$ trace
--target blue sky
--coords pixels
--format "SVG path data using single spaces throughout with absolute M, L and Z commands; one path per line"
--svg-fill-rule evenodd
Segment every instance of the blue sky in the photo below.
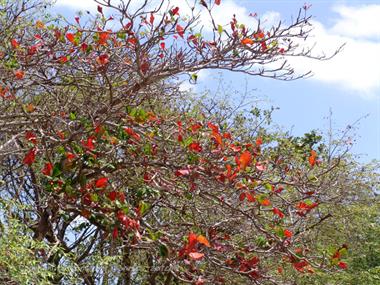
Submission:
M 380 1 L 314 1 L 306 2 L 312 5 L 309 12 L 313 17 L 312 21 L 315 28 L 312 34 L 309 44 L 317 42 L 316 52 L 324 51 L 329 53 L 342 44 L 346 43 L 344 50 L 333 59 L 325 62 L 312 61 L 300 58 L 291 62 L 299 74 L 312 69 L 314 76 L 310 79 L 284 82 L 232 73 L 224 73 L 224 79 L 234 89 L 242 91 L 247 86 L 254 96 L 267 99 L 269 105 L 280 107 L 274 114 L 274 121 L 297 136 L 314 129 L 328 131 L 328 122 L 327 117 L 331 108 L 333 115 L 333 126 L 336 130 L 344 128 L 358 119 L 368 114 L 368 117 L 362 119 L 356 132 L 356 142 L 351 152 L 363 155 L 361 161 L 365 162 L 374 159 L 380 160 L 380 26 L 377 21 L 380 16 Z M 234 12 L 242 22 L 250 21 L 249 13 L 256 13 L 269 24 L 285 19 L 285 24 L 290 22 L 291 16 L 296 16 L 298 9 L 304 5 L 306 1 L 272 0 L 222 0 L 222 5 L 215 10 L 215 17 L 218 21 L 227 23 Z M 96 10 L 96 4 L 89 0 L 58 0 L 55 11 L 68 15 L 80 9 Z M 195 86 L 196 90 L 200 91 L 206 88 L 215 88 L 215 81 L 209 79 L 217 76 L 215 71 L 207 71 L 199 73 L 199 85 Z M 172 0 L 173 5 L 180 5 L 184 0 Z

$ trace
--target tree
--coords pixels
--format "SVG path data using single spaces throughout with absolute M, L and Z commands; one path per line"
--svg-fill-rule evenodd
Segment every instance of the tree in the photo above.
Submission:
M 73 277 L 85 284 L 247 284 L 290 284 L 286 272 L 312 273 L 317 270 L 336 269 L 347 266 L 339 257 L 337 263 L 328 262 L 336 257 L 309 250 L 307 235 L 331 216 L 319 209 L 334 200 L 327 192 L 334 178 L 340 175 L 342 156 L 328 153 L 315 132 L 300 138 L 271 134 L 239 116 L 229 119 L 207 115 L 205 108 L 191 105 L 184 111 L 184 99 L 175 83 L 176 76 L 187 75 L 194 82 L 197 78 L 196 72 L 203 69 L 217 68 L 285 80 L 300 78 L 286 62 L 288 56 L 314 57 L 310 50 L 300 49 L 296 42 L 307 37 L 310 25 L 306 7 L 300 11 L 294 22 L 287 26 L 281 24 L 264 31 L 258 20 L 256 27 L 243 26 L 234 15 L 228 27 L 219 26 L 213 19 L 213 7 L 222 1 L 199 1 L 187 16 L 184 7 L 172 6 L 165 1 L 156 3 L 145 1 L 138 7 L 132 7 L 132 1 L 123 1 L 117 5 L 110 1 L 98 1 L 98 15 L 92 20 L 77 16 L 73 23 L 37 13 L 45 4 L 38 1 L 6 1 L 1 9 L 1 33 L 5 39 L 0 46 L 1 144 L 2 179 L 1 198 L 27 207 L 12 207 L 12 215 L 32 231 L 34 240 L 61 249 L 47 254 L 43 252 L 37 257 L 55 272 L 49 278 L 52 283 L 71 284 Z M 200 33 L 198 10 L 210 13 L 211 32 Z M 60 270 L 64 266 L 75 269 L 68 274 Z M 342 180 L 342 187 L 351 181 Z M 248 133 L 240 133 L 244 126 Z

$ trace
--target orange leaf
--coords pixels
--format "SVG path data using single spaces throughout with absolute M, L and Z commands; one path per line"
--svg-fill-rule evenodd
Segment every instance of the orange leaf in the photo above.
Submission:
M 264 199 L 259 203 L 264 206 L 269 206 L 271 204 L 270 200 L 266 199 Z
M 310 153 L 309 160 L 308 158 L 310 166 L 314 167 L 313 166 L 315 165 L 316 161 L 317 154 L 313 149 Z
M 251 163 L 251 159 L 252 157 L 250 152 L 248 151 L 244 151 L 241 155 L 239 159 L 239 165 L 241 169 L 245 170 L 246 167 Z
M 18 71 L 14 71 L 16 72 L 14 73 L 17 79 L 23 79 L 24 77 L 24 72 L 21 70 L 16 70 Z
M 241 40 L 241 44 L 246 45 L 251 45 L 255 42 L 251 39 L 249 38 L 245 38 Z
M 33 104 L 32 103 L 28 103 L 30 104 L 26 105 L 25 110 L 29 113 L 30 113 L 34 112 L 35 108 Z
M 208 247 L 209 247 L 211 246 L 209 242 L 206 237 L 202 236 L 204 235 L 200 235 L 197 237 L 197 241 L 202 244 Z
M 214 138 L 218 145 L 222 145 L 222 136 L 218 133 L 213 133 L 213 135 L 212 135 Z

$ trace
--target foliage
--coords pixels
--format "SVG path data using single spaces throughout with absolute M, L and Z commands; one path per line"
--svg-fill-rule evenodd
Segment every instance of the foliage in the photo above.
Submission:
M 117 6 L 111 1 L 99 1 L 96 17 L 77 16 L 73 22 L 36 13 L 45 3 L 26 1 L 6 1 L 1 10 L 2 34 L 7 35 L 0 47 L 1 144 L 0 149 L 2 185 L 0 195 L 6 204 L 17 203 L 5 217 L 7 230 L 5 237 L 20 230 L 20 224 L 32 231 L 16 241 L 20 246 L 20 255 L 28 258 L 9 264 L 1 257 L 10 278 L 24 284 L 29 282 L 24 278 L 38 278 L 33 283 L 74 284 L 245 284 L 288 284 L 298 279 L 302 280 L 346 268 L 347 237 L 341 237 L 343 213 L 355 213 L 359 196 L 370 197 L 365 191 L 373 188 L 367 171 L 361 173 L 347 154 L 347 145 L 342 141 L 343 152 L 332 153 L 315 130 L 297 138 L 281 132 L 271 132 L 265 123 L 271 121 L 271 110 L 253 109 L 250 113 L 240 112 L 230 105 L 204 100 L 192 102 L 177 88 L 176 77 L 185 75 L 196 82 L 198 70 L 214 68 L 285 80 L 299 78 L 285 60 L 290 56 L 316 57 L 308 49 L 299 49 L 297 42 L 309 34 L 309 18 L 306 6 L 289 26 L 279 25 L 266 30 L 259 24 L 248 28 L 233 16 L 228 27 L 219 26 L 213 19 L 213 8 L 222 1 L 200 1 L 187 8 L 146 1 L 136 7 L 128 0 Z M 207 12 L 211 21 L 210 32 L 204 32 L 199 25 L 199 11 Z M 32 276 L 23 276 L 20 262 L 42 271 Z M 29 252 L 40 245 L 50 253 L 41 256 Z M 376 270 L 377 260 L 370 260 L 365 270 Z M 377 216 L 367 216 L 377 231 Z M 318 228 L 331 234 L 319 235 Z M 363 261 L 352 259 L 355 266 Z M 335 215 L 337 224 L 330 222 Z M 352 225 L 355 230 L 360 219 Z

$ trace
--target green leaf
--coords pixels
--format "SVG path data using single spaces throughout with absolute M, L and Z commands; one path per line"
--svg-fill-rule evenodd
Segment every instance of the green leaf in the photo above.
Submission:
M 221 35 L 223 32 L 223 27 L 220 25 L 218 25 L 218 33 Z
M 91 196 L 91 201 L 96 202 L 100 201 L 99 200 L 99 196 L 95 193 L 92 193 Z
M 147 211 L 148 209 L 149 211 L 150 206 L 149 204 L 143 201 L 140 201 L 139 207 L 140 209 L 141 215 L 144 215 Z
M 184 147 L 188 147 L 193 141 L 193 139 L 191 136 L 189 137 L 184 140 L 183 141 L 182 143 Z
M 272 189 L 272 185 L 269 183 L 265 183 L 264 186 L 265 189 L 269 191 L 273 190 Z
M 52 177 L 56 177 L 60 176 L 62 172 L 61 169 L 61 164 L 59 163 L 55 163 L 53 169 L 52 173 Z
M 74 120 L 76 119 L 76 114 L 73 112 L 72 111 L 69 115 L 69 119 L 73 121 Z
M 166 245 L 162 244 L 161 244 L 159 248 L 159 253 L 161 257 L 167 257 L 169 253 L 169 251 Z
M 118 32 L 117 34 L 117 38 L 122 39 L 126 39 L 126 33 L 122 32 Z

